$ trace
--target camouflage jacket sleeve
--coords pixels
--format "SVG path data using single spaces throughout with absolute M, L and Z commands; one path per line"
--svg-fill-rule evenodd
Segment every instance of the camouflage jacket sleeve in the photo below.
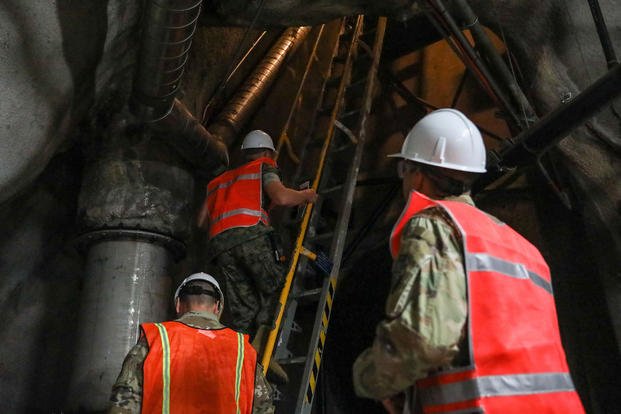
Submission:
M 263 369 L 258 362 L 256 368 L 255 381 L 254 400 L 252 414 L 273 414 L 275 409 L 272 400 L 272 390 L 263 373 Z
M 467 307 L 465 274 L 460 235 L 438 209 L 432 209 L 415 216 L 409 221 L 403 231 L 399 254 L 393 265 L 391 287 L 386 306 L 386 317 L 377 327 L 374 343 L 357 358 L 353 370 L 354 387 L 358 396 L 380 400 L 390 397 L 407 389 L 432 370 L 450 365 L 457 353 L 467 315 Z
M 111 402 L 111 407 L 107 414 L 137 414 L 141 412 L 142 393 L 143 381 L 143 364 L 148 352 L 148 343 L 144 334 L 130 351 L 123 362 L 121 371 L 112 389 Z

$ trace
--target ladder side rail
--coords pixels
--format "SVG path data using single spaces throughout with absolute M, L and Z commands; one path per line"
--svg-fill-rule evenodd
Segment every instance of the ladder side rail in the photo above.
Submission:
M 299 232 L 292 255 L 290 268 L 286 276 L 285 284 L 281 292 L 278 309 L 278 313 L 274 327 L 270 332 L 261 360 L 264 371 L 266 374 L 273 351 L 284 310 L 292 283 L 298 264 L 300 258 L 302 245 L 307 231 L 314 205 L 311 203 L 306 206 Z M 349 80 L 348 75 L 353 62 L 353 51 L 359 34 L 355 32 L 352 39 L 352 44 L 349 50 L 337 96 L 331 117 L 330 125 L 326 134 L 326 139 L 323 145 L 315 177 L 312 188 L 317 190 L 320 182 L 331 142 L 335 130 L 334 123 L 339 112 L 343 99 L 346 85 Z M 361 24 L 362 16 L 359 16 L 355 31 L 359 31 Z
M 355 189 L 366 138 L 366 131 L 368 116 L 370 112 L 381 53 L 387 18 L 381 17 L 378 21 L 372 53 L 372 61 L 366 82 L 363 98 L 363 108 L 359 118 L 357 143 L 345 184 L 345 192 L 336 226 L 335 235 L 332 245 L 331 254 L 333 265 L 330 275 L 324 282 L 324 287 L 317 310 L 314 328 L 306 364 L 298 397 L 295 413 L 309 414 L 311 410 L 318 379 L 323 352 L 340 269 L 341 260 L 346 239 Z

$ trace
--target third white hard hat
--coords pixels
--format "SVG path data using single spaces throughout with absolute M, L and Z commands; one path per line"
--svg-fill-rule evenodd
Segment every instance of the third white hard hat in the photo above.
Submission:
M 220 299 L 220 304 L 219 309 L 222 310 L 224 305 L 224 296 L 219 284 L 215 278 L 211 275 L 203 272 L 199 272 L 191 275 L 185 278 L 180 284 L 176 290 L 174 296 L 174 303 L 178 298 L 182 288 L 190 282 L 193 281 L 198 280 L 210 283 L 212 285 L 213 285 L 219 295 Z
M 398 157 L 426 164 L 454 170 L 479 173 L 485 172 L 486 158 L 485 147 L 479 130 L 464 114 L 457 110 L 445 108 L 436 110 L 428 114 L 416 123 L 406 137 L 400 153 L 388 155 L 391 157 Z
M 269 149 L 275 152 L 275 148 L 271 138 L 268 134 L 261 130 L 253 130 L 246 135 L 242 143 L 241 150 L 249 149 L 262 148 Z

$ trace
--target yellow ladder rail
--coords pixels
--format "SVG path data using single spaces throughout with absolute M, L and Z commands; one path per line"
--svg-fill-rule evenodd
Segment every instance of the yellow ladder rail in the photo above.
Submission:
M 271 359 L 284 311 L 298 263 L 314 205 L 311 203 L 306 206 L 299 232 L 292 255 L 291 263 L 286 278 L 279 300 L 278 313 L 274 328 L 270 331 L 261 360 L 264 372 L 266 374 Z M 343 99 L 346 88 L 349 81 L 353 59 L 353 53 L 356 49 L 358 38 L 362 28 L 363 16 L 358 16 L 354 33 L 343 71 L 343 75 L 340 82 L 334 107 L 332 111 L 328 129 L 323 145 L 315 177 L 312 186 L 313 189 L 317 190 L 320 182 L 329 148 L 334 134 L 335 126 Z

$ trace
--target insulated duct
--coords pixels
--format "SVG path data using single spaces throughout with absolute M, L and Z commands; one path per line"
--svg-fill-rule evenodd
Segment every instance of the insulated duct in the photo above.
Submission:
M 252 115 L 263 100 L 277 76 L 280 69 L 288 56 L 306 37 L 311 31 L 310 27 L 288 28 L 270 50 L 222 111 L 217 117 L 214 123 L 209 126 L 208 130 L 219 137 L 230 147 Z
M 178 91 L 180 83 L 189 54 L 190 49 L 201 7 L 202 0 L 149 0 L 146 5 L 146 9 L 144 15 L 142 39 L 137 72 L 134 84 L 131 105 L 132 112 L 141 119 L 148 121 L 155 121 L 167 116 L 172 109 L 174 99 Z
M 208 171 L 228 166 L 228 155 L 226 147 L 219 138 L 211 135 L 182 103 L 175 98 L 179 88 L 200 13 L 202 0 L 148 0 L 144 16 L 142 42 L 130 106 L 132 113 L 149 124 L 158 134 L 169 138 L 174 137 L 178 141 L 170 143 L 183 158 L 197 168 Z

